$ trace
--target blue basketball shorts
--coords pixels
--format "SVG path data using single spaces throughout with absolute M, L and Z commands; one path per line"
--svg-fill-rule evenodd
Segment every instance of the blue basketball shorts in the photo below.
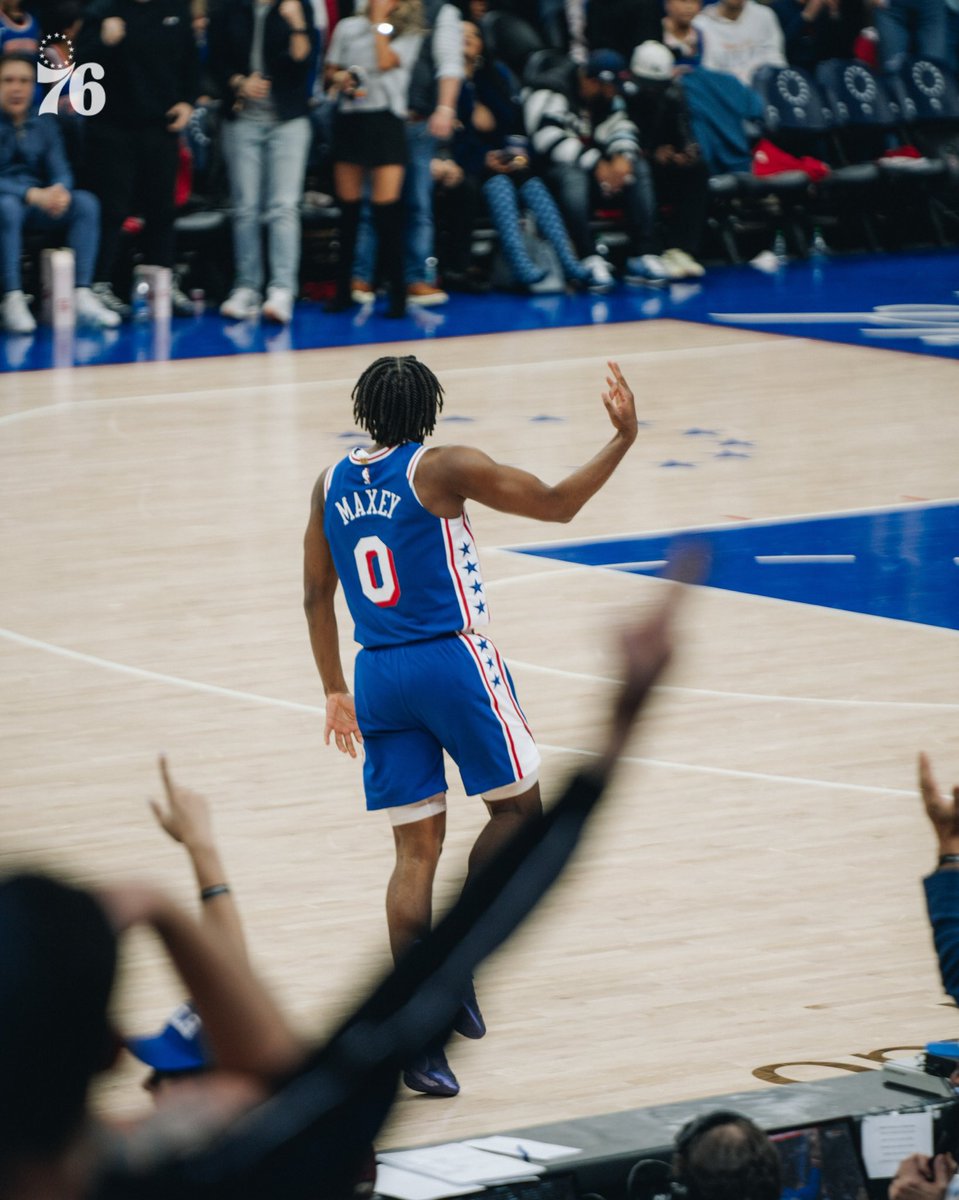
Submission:
M 541 758 L 517 699 L 511 677 L 499 653 L 487 636 L 462 633 L 402 646 L 360 650 L 356 660 L 354 686 L 357 718 L 365 747 L 364 782 L 368 810 L 380 810 L 414 803 L 447 791 L 443 754 L 444 748 L 457 765 L 466 793 L 475 796 L 529 777 L 533 780 Z

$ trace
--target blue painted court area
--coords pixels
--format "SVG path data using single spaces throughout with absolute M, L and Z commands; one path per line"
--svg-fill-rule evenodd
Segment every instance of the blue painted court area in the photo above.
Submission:
M 518 552 L 553 559 L 647 575 L 661 575 L 671 546 L 684 539 L 705 543 L 712 555 L 705 586 L 959 630 L 959 504 L 951 503 L 832 516 L 679 531 L 671 533 L 523 547 Z
M 701 282 L 674 284 L 667 288 L 619 286 L 608 295 L 551 295 L 532 297 L 493 292 L 484 296 L 456 295 L 442 308 L 414 310 L 403 320 L 388 320 L 377 308 L 330 315 L 309 300 L 299 303 L 292 326 L 284 329 L 262 323 L 229 323 L 211 311 L 198 318 L 176 318 L 163 328 L 147 323 L 104 332 L 84 330 L 56 339 L 48 328 L 24 337 L 0 335 L 0 370 L 35 370 L 56 366 L 141 362 L 370 344 L 399 340 L 423 341 L 433 338 L 627 322 L 667 318 L 954 358 L 959 358 L 959 251 L 932 251 L 913 254 L 850 256 L 791 263 L 771 275 L 748 266 L 713 268 Z

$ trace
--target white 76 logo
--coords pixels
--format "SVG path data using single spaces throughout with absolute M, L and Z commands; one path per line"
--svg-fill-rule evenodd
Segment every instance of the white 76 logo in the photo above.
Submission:
M 39 114 L 57 115 L 60 96 L 69 79 L 69 102 L 77 113 L 84 116 L 96 115 L 104 108 L 106 100 L 104 89 L 98 81 L 104 77 L 105 71 L 101 64 L 92 62 L 53 68 L 40 61 L 37 70 L 38 83 L 53 85 L 44 97 L 39 109 Z

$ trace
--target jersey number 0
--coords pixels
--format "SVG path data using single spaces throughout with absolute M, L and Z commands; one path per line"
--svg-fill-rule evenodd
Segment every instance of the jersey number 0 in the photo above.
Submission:
M 365 597 L 380 607 L 393 607 L 400 599 L 400 585 L 396 572 L 392 552 L 377 535 L 361 537 L 354 549 L 354 553 L 361 589 Z

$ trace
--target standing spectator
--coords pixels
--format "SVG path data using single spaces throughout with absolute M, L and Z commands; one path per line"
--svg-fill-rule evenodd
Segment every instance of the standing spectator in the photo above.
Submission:
M 332 152 L 335 190 L 340 210 L 340 245 L 335 297 L 330 307 L 334 312 L 348 308 L 355 298 L 352 285 L 354 253 L 365 179 L 369 175 L 373 216 L 389 292 L 388 316 L 401 318 L 406 312 L 406 289 L 403 270 L 403 191 L 408 145 L 403 125 L 410 74 L 422 41 L 423 8 L 420 0 L 372 0 L 367 14 L 341 20 L 333 32 L 325 68 L 331 86 L 339 101 L 334 123 Z
M 228 318 L 241 320 L 259 316 L 283 325 L 290 323 L 298 284 L 301 237 L 299 209 L 312 134 L 309 116 L 310 82 L 316 59 L 317 34 L 311 0 L 236 0 L 210 14 L 208 37 L 210 75 L 224 99 L 223 150 L 231 184 L 235 275 L 233 289 L 219 311 Z M 261 225 L 266 224 L 269 244 L 269 278 L 266 301 L 261 305 L 264 276 Z
M 612 280 L 610 269 L 598 253 L 590 224 L 592 213 L 599 204 L 621 204 L 633 254 L 627 265 L 630 278 L 659 281 L 671 279 L 671 271 L 656 252 L 656 202 L 649 165 L 642 154 L 638 130 L 623 108 L 618 83 L 626 65 L 621 56 L 610 50 L 595 50 L 582 68 L 571 61 L 562 63 L 523 92 L 524 120 L 534 154 L 534 164 L 555 196 L 578 255 L 598 285 Z
M 0 55 L 20 53 L 37 56 L 41 34 L 40 25 L 36 17 L 25 11 L 21 0 L 0 0 Z
M 2 322 L 8 333 L 29 334 L 37 328 L 22 289 L 21 274 L 22 233 L 26 230 L 63 230 L 76 258 L 76 308 L 78 320 L 107 327 L 119 324 L 119 317 L 100 304 L 90 287 L 99 234 L 99 204 L 90 192 L 74 190 L 72 173 L 66 157 L 57 119 L 51 116 L 39 117 L 32 110 L 36 76 L 33 57 L 25 54 L 9 54 L 0 59 L 0 240 L 5 295 L 2 304 Z
M 759 0 L 720 0 L 705 8 L 693 21 L 703 40 L 702 67 L 731 74 L 747 87 L 755 70 L 764 65 L 786 66 L 783 34 L 774 12 Z M 941 5 L 942 0 L 932 0 Z
M 678 65 L 692 68 L 700 66 L 702 55 L 702 41 L 699 31 L 692 22 L 701 10 L 701 0 L 665 0 L 661 40 L 671 51 Z
M 675 278 L 693 278 L 703 276 L 705 270 L 696 259 L 706 224 L 709 173 L 693 135 L 681 82 L 674 78 L 675 60 L 670 50 L 660 42 L 648 41 L 636 48 L 631 59 L 631 71 L 636 81 L 627 94 L 627 109 L 639 131 L 641 146 L 650 164 L 657 198 L 668 210 L 663 258 Z
M 874 0 L 873 20 L 879 39 L 880 66 L 884 72 L 898 71 L 908 56 L 927 57 L 947 62 L 950 58 L 948 25 L 950 12 L 955 16 L 954 10 L 947 6 L 947 0 Z
M 862 0 L 772 0 L 771 4 L 783 31 L 787 61 L 792 65 L 813 71 L 818 63 L 834 58 L 852 59 L 855 40 L 866 23 Z
M 449 296 L 437 286 L 432 276 L 432 268 L 435 263 L 434 240 L 432 162 L 437 156 L 437 144 L 449 141 L 453 136 L 458 97 L 465 71 L 460 12 L 454 5 L 443 0 L 424 0 L 425 33 L 411 76 L 407 104 L 406 131 L 408 157 L 403 196 L 406 212 L 405 251 L 405 269 L 408 303 L 418 306 L 445 304 Z M 366 300 L 372 291 L 375 273 L 375 231 L 365 219 L 359 230 L 355 267 L 357 282 L 355 298 Z
M 104 69 L 105 106 L 101 112 L 86 119 L 83 177 L 87 187 L 99 197 L 101 210 L 100 248 L 94 275 L 94 291 L 111 310 L 127 316 L 130 309 L 113 293 L 113 281 L 122 223 L 136 210 L 144 217 L 143 253 L 145 263 L 173 268 L 174 187 L 178 161 L 179 135 L 189 121 L 198 91 L 198 59 L 188 0 L 95 0 L 87 8 L 77 45 L 77 61 L 100 63 Z

